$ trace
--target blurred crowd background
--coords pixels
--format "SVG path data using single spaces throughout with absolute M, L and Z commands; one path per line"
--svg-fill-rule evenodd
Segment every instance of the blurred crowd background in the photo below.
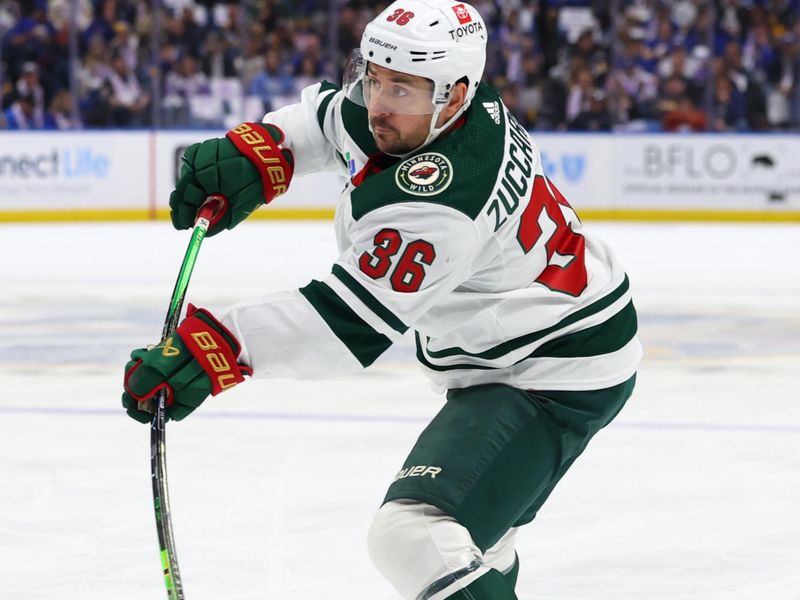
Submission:
M 301 89 L 324 78 L 338 83 L 345 59 L 358 44 L 364 25 L 389 3 L 370 0 L 163 0 L 155 3 L 126 0 L 0 0 L 0 88 L 3 94 L 0 127 L 18 129 L 230 127 L 244 120 L 259 120 L 266 111 L 297 100 Z M 474 0 L 490 31 L 485 79 L 501 91 L 505 102 L 525 126 L 534 129 L 592 131 L 795 131 L 800 129 L 800 0 Z

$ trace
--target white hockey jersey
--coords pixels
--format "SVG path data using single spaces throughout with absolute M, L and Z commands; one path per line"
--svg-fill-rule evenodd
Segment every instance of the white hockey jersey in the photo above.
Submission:
M 295 175 L 326 169 L 341 169 L 351 177 L 341 194 L 334 221 L 340 254 L 326 280 L 229 307 L 220 317 L 242 343 L 242 359 L 253 368 L 255 377 L 324 378 L 359 370 L 369 365 L 409 329 L 415 330 L 418 359 L 437 390 L 494 382 L 537 390 L 593 390 L 619 384 L 634 375 L 642 354 L 627 276 L 605 244 L 586 232 L 572 208 L 544 174 L 538 149 L 492 88 L 482 83 L 469 109 L 453 128 L 424 148 L 402 159 L 379 153 L 369 130 L 366 110 L 344 98 L 334 85 L 324 82 L 305 89 L 300 102 L 268 114 L 263 120 L 281 127 L 295 158 Z

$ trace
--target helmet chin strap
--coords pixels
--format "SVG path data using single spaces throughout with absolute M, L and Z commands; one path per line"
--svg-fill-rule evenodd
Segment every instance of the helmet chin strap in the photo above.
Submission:
M 465 101 L 459 109 L 455 112 L 453 116 L 449 119 L 440 127 L 435 127 L 439 115 L 445 106 L 438 107 L 432 118 L 429 133 L 426 139 L 418 149 L 431 143 L 440 135 L 448 129 L 466 110 L 468 108 L 469 102 Z
M 470 103 L 467 99 L 451 118 L 440 127 L 436 128 L 436 123 L 440 114 L 446 105 L 441 105 L 437 106 L 431 116 L 431 120 L 429 128 L 429 132 L 425 140 L 417 147 L 407 152 L 400 154 L 387 153 L 385 154 L 402 158 L 410 155 L 431 143 L 440 135 L 450 127 L 465 111 Z M 369 125 L 370 132 L 374 134 L 371 123 Z

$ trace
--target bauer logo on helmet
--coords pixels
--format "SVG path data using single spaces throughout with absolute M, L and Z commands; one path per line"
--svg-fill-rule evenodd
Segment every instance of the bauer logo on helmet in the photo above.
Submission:
M 397 46 L 383 41 L 379 39 L 374 37 L 370 37 L 369 42 L 392 51 L 397 50 Z

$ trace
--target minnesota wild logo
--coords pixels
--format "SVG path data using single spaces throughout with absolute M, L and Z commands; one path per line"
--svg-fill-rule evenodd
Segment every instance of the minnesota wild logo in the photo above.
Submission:
M 429 152 L 407 159 L 398 166 L 395 175 L 396 182 L 399 188 L 411 194 L 421 196 L 428 196 L 437 194 L 445 190 L 452 181 L 452 166 L 449 160 L 441 153 Z

